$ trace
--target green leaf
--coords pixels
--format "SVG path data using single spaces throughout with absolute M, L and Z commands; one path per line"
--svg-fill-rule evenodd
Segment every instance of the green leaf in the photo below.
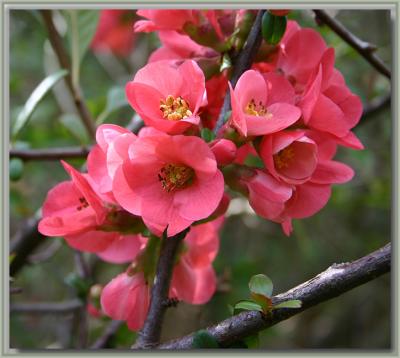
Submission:
M 228 310 L 230 314 L 230 315 L 234 315 L 234 307 L 232 305 L 228 304 L 227 307 L 228 305 Z
M 221 65 L 220 66 L 219 71 L 222 72 L 226 69 L 232 67 L 232 62 L 228 54 L 226 52 L 223 56 Z
M 102 113 L 97 117 L 96 123 L 97 125 L 102 124 L 109 115 L 115 111 L 128 105 L 124 88 L 120 87 L 113 87 L 108 91 L 107 96 L 107 102 L 105 108 Z
M 279 43 L 285 33 L 287 22 L 286 16 L 276 16 L 267 11 L 263 14 L 262 23 L 262 35 L 264 39 L 268 44 L 275 45 Z
M 32 93 L 19 114 L 17 118 L 14 126 L 12 131 L 13 139 L 15 139 L 20 130 L 25 126 L 39 103 L 56 83 L 63 77 L 67 75 L 68 71 L 64 70 L 60 70 L 46 77 L 35 89 Z
M 256 311 L 263 312 L 263 308 L 258 303 L 248 300 L 242 300 L 235 304 L 234 308 L 234 312 L 235 314 L 245 310 L 252 311 Z
M 265 168 L 265 167 L 264 163 L 260 157 L 255 155 L 249 154 L 246 158 L 244 162 L 244 164 L 250 167 L 259 168 Z
M 210 349 L 214 348 L 219 348 L 219 345 L 216 339 L 209 333 L 205 330 L 201 330 L 197 332 L 196 332 L 194 336 L 192 344 L 192 348 L 198 348 L 196 349 L 202 348 L 206 348 Z
M 257 274 L 259 275 L 254 275 L 251 279 L 249 283 L 249 288 L 252 293 L 268 297 L 271 297 L 273 289 L 273 284 L 270 278 L 263 274 Z
M 201 136 L 206 142 L 210 142 L 215 139 L 216 136 L 215 135 L 211 130 L 207 128 L 203 128 L 201 131 Z
M 13 181 L 17 181 L 20 179 L 21 179 L 23 173 L 24 165 L 23 161 L 19 158 L 14 158 L 10 160 L 9 166 L 9 170 L 10 180 Z
M 259 347 L 259 336 L 258 334 L 254 334 L 256 335 L 249 336 L 243 339 L 244 343 L 246 344 L 247 348 L 252 349 L 260 348 Z
M 301 308 L 302 304 L 303 303 L 299 300 L 287 300 L 289 301 L 282 302 L 278 304 L 273 306 L 274 309 L 279 308 Z

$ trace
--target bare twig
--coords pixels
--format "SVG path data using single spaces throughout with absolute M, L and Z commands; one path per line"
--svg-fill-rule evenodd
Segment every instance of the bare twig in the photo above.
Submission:
M 313 10 L 315 14 L 318 24 L 325 24 L 329 27 L 339 36 L 352 47 L 374 67 L 378 71 L 389 79 L 391 79 L 391 71 L 376 54 L 376 46 L 369 43 L 361 40 L 344 27 L 341 23 L 329 15 L 326 11 L 322 10 Z
M 111 321 L 107 327 L 106 328 L 103 334 L 92 344 L 90 348 L 92 349 L 96 349 L 107 348 L 109 344 L 111 339 L 114 337 L 118 330 L 124 323 L 124 321 Z
M 27 303 L 15 303 L 10 305 L 10 311 L 17 313 L 40 314 L 67 314 L 81 309 L 83 304 L 79 299 L 73 299 L 73 300 L 62 302 L 49 302 Z
M 80 89 L 75 86 L 72 79 L 71 71 L 71 67 L 68 55 L 65 49 L 61 38 L 57 30 L 54 25 L 52 17 L 52 10 L 40 10 L 46 27 L 48 32 L 50 42 L 58 59 L 60 66 L 68 71 L 66 78 L 67 86 L 71 94 L 80 117 L 88 133 L 92 139 L 95 138 L 95 132 L 96 130 L 94 121 L 87 106 L 82 97 Z
M 274 304 L 293 299 L 297 299 L 302 301 L 302 307 L 298 309 L 276 309 L 266 316 L 257 311 L 246 311 L 225 320 L 214 326 L 207 328 L 207 331 L 214 336 L 221 346 L 228 346 L 234 342 L 261 331 L 293 316 L 311 307 L 335 297 L 354 288 L 374 279 L 379 276 L 390 271 L 391 265 L 391 244 L 387 244 L 386 246 L 370 254 L 350 263 L 334 264 L 326 270 L 308 281 L 286 292 L 273 297 Z M 190 349 L 193 341 L 193 333 L 180 339 L 165 343 L 157 347 L 163 349 Z
M 33 160 L 56 160 L 70 158 L 85 158 L 89 154 L 90 148 L 80 147 L 71 147 L 67 148 L 61 148 L 39 149 L 10 149 L 10 158 L 19 158 L 26 161 Z
M 179 246 L 189 230 L 186 230 L 172 237 L 164 237 L 162 240 L 162 244 L 160 254 L 157 265 L 156 274 L 154 281 L 154 285 L 152 289 L 150 306 L 148 314 L 142 330 L 139 334 L 136 344 L 131 348 L 146 349 L 153 347 L 159 343 L 159 342 L 164 314 L 167 308 L 165 304 L 168 297 L 169 289 L 175 258 Z
M 233 88 L 237 82 L 240 77 L 245 71 L 249 69 L 258 50 L 261 44 L 262 38 L 261 32 L 261 28 L 262 18 L 265 10 L 259 10 L 258 14 L 250 31 L 244 47 L 239 53 L 236 58 L 233 64 L 233 70 L 232 75 L 230 81 Z M 228 87 L 223 103 L 216 125 L 214 129 L 214 133 L 217 134 L 224 123 L 225 117 L 227 113 L 230 109 L 230 91 Z
M 375 113 L 376 114 L 387 107 L 390 106 L 391 102 L 391 95 L 390 93 L 388 94 L 383 96 L 372 101 L 366 105 L 364 107 L 362 118 L 362 119 L 358 125 L 369 122 L 369 120 L 367 119 L 374 118 Z

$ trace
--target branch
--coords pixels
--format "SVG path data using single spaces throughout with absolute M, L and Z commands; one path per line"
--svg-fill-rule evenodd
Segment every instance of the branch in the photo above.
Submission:
M 156 275 L 154 281 L 154 285 L 152 289 L 150 306 L 148 314 L 142 330 L 139 334 L 137 341 L 132 347 L 138 349 L 145 349 L 153 347 L 159 343 L 161 332 L 162 323 L 167 306 L 169 289 L 174 263 L 175 257 L 181 242 L 187 234 L 188 230 L 186 230 L 170 238 L 166 237 L 162 237 L 162 244 L 156 270 Z
M 390 80 L 391 78 L 391 71 L 375 53 L 377 47 L 367 42 L 361 40 L 353 34 L 347 29 L 338 21 L 332 17 L 327 13 L 323 10 L 313 10 L 315 14 L 317 23 L 320 24 L 325 24 L 329 27 L 339 36 L 352 47 L 374 67 L 378 71 L 385 76 Z
M 111 321 L 107 327 L 106 328 L 102 336 L 101 336 L 91 345 L 90 349 L 96 349 L 107 348 L 111 340 L 115 335 L 124 322 L 125 321 Z
M 56 160 L 68 158 L 85 158 L 89 154 L 90 148 L 82 147 L 69 147 L 65 148 L 61 148 L 41 149 L 30 149 L 26 150 L 20 149 L 10 149 L 10 158 L 16 157 L 26 161 L 31 160 Z
M 238 80 L 243 73 L 250 68 L 256 54 L 261 44 L 262 38 L 261 32 L 261 28 L 262 18 L 265 10 L 259 10 L 258 14 L 250 31 L 244 47 L 239 53 L 235 61 L 234 62 L 232 76 L 230 81 L 233 87 L 235 86 Z M 217 134 L 224 123 L 225 116 L 230 109 L 230 91 L 228 87 L 224 100 L 223 105 L 220 112 L 216 125 L 214 129 L 214 133 Z
M 369 122 L 368 119 L 373 118 L 375 114 L 376 114 L 385 108 L 391 105 L 391 93 L 388 93 L 388 94 L 374 100 L 364 106 L 363 115 L 362 114 L 362 119 L 358 125 Z
M 80 93 L 80 89 L 74 86 L 71 73 L 71 67 L 67 53 L 63 45 L 63 41 L 54 25 L 52 17 L 52 10 L 40 10 L 42 16 L 49 35 L 49 39 L 51 44 L 58 59 L 60 66 L 68 71 L 66 78 L 66 83 L 74 101 L 75 106 L 84 125 L 90 137 L 94 140 L 96 130 L 94 122 L 89 110 L 82 98 Z
M 79 299 L 73 299 L 73 300 L 62 302 L 50 302 L 28 303 L 15 303 L 10 305 L 10 311 L 15 313 L 42 314 L 67 314 L 78 310 L 82 308 L 83 304 Z
M 257 311 L 246 311 L 225 320 L 214 326 L 207 328 L 207 331 L 214 336 L 221 346 L 228 346 L 234 342 L 263 330 L 291 317 L 313 306 L 338 296 L 379 276 L 390 271 L 391 265 L 391 243 L 370 254 L 350 263 L 334 264 L 326 270 L 308 281 L 286 292 L 273 297 L 274 304 L 289 300 L 297 299 L 302 301 L 302 307 L 298 309 L 277 309 L 272 311 L 270 315 L 266 316 Z M 163 349 L 190 349 L 193 341 L 193 333 L 177 340 L 165 343 L 157 347 Z

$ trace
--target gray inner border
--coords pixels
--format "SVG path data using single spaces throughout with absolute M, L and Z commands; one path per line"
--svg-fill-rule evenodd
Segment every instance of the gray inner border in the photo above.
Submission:
M 1 148 L 3 152 L 1 169 L 3 174 L 0 178 L 3 197 L 1 208 L 1 223 L 3 235 L 3 242 L 1 246 L 3 254 L 1 298 L 2 312 L 2 343 L 1 356 L 19 355 L 32 356 L 53 355 L 70 355 L 76 357 L 99 354 L 108 356 L 109 352 L 61 351 L 37 350 L 23 353 L 9 347 L 9 273 L 8 256 L 9 248 L 9 162 L 8 158 L 9 142 L 9 126 L 10 122 L 9 105 L 9 11 L 13 9 L 23 9 L 27 10 L 47 8 L 56 9 L 68 8 L 83 9 L 96 9 L 113 8 L 118 9 L 163 8 L 168 9 L 191 8 L 195 9 L 204 8 L 227 8 L 231 9 L 248 8 L 265 8 L 267 3 L 263 1 L 245 2 L 241 1 L 219 2 L 204 0 L 200 2 L 173 2 L 155 1 L 139 2 L 126 0 L 113 3 L 102 1 L 73 1 L 61 2 L 43 1 L 39 2 L 21 1 L 1 1 L 0 15 L 2 26 L 1 46 L 2 54 L 0 62 L 1 68 L 1 75 L 0 79 L 3 86 L 3 95 L 0 102 L 3 116 L 2 127 Z M 400 29 L 398 17 L 399 1 L 354 1 L 339 0 L 335 2 L 308 1 L 304 2 L 282 1 L 276 2 L 268 2 L 268 8 L 272 9 L 276 8 L 309 9 L 313 8 L 354 10 L 359 9 L 384 9 L 391 10 L 392 26 L 392 42 L 393 46 L 392 57 L 392 137 L 392 200 L 391 204 L 392 212 L 391 220 L 392 262 L 391 282 L 392 304 L 392 351 L 384 354 L 378 351 L 365 351 L 355 350 L 350 355 L 349 351 L 339 350 L 332 351 L 322 350 L 281 351 L 283 355 L 276 352 L 268 352 L 268 356 L 284 356 L 318 354 L 329 356 L 349 355 L 360 356 L 399 356 L 398 331 L 398 252 L 399 216 L 398 208 L 399 198 L 398 182 L 399 178 L 399 135 L 398 116 L 399 74 L 398 69 L 399 33 Z M 118 354 L 127 355 L 149 356 L 158 355 L 155 351 L 142 353 L 129 351 L 118 351 Z M 162 352 L 162 354 L 186 354 L 203 356 L 204 353 L 194 352 Z M 218 355 L 242 355 L 242 352 L 235 353 L 231 352 L 218 352 Z M 253 355 L 264 354 L 268 351 L 250 351 Z M 217 354 L 208 352 L 208 358 Z M 246 350 L 245 355 L 251 353 Z

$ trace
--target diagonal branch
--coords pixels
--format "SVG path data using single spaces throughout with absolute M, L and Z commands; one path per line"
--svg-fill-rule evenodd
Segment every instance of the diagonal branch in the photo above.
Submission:
M 302 307 L 298 309 L 284 309 L 284 308 L 273 310 L 269 316 L 263 316 L 259 311 L 249 311 L 241 313 L 225 320 L 214 326 L 207 328 L 207 331 L 214 336 L 221 346 L 228 346 L 234 342 L 261 331 L 293 316 L 313 306 L 338 296 L 379 276 L 390 271 L 391 267 L 391 243 L 351 263 L 334 264 L 326 270 L 308 281 L 286 292 L 273 297 L 273 302 L 278 303 L 289 300 L 297 299 L 302 301 Z M 162 344 L 157 347 L 163 349 L 190 349 L 193 341 L 193 333 L 180 339 Z
M 245 45 L 242 50 L 237 56 L 237 58 L 234 62 L 232 76 L 230 81 L 233 87 L 235 86 L 238 80 L 243 73 L 250 68 L 256 54 L 261 44 L 262 39 L 261 30 L 262 18 L 265 10 L 259 10 L 258 14 L 250 31 Z M 230 109 L 230 91 L 228 87 L 224 100 L 223 105 L 220 112 L 216 125 L 214 129 L 214 133 L 217 134 L 224 123 L 225 116 Z
M 90 347 L 90 349 L 96 349 L 107 348 L 110 343 L 110 342 L 116 334 L 119 329 L 124 323 L 124 321 L 117 321 L 113 320 L 115 321 L 111 321 L 104 331 L 104 332 Z
M 75 86 L 72 79 L 71 71 L 71 67 L 68 56 L 63 44 L 62 39 L 54 25 L 52 17 L 52 10 L 40 10 L 43 19 L 48 32 L 50 42 L 58 59 L 60 66 L 68 71 L 66 78 L 66 83 L 74 101 L 75 106 L 84 125 L 88 133 L 92 139 L 95 138 L 95 134 L 96 130 L 94 122 L 89 110 L 81 96 L 80 89 Z
M 322 10 L 313 10 L 315 14 L 317 23 L 320 24 L 325 24 L 329 27 L 339 36 L 352 47 L 374 67 L 378 71 L 385 76 L 390 80 L 391 78 L 391 71 L 376 54 L 375 52 L 377 48 L 373 45 L 360 39 L 353 34 L 347 29 L 338 21 L 329 15 L 326 11 Z
M 168 296 L 170 283 L 173 270 L 175 257 L 177 253 L 179 246 L 186 235 L 188 231 L 188 228 L 182 232 L 172 237 L 163 237 L 161 249 L 157 265 L 156 274 L 154 281 L 154 285 L 152 289 L 150 306 L 148 314 L 142 330 L 135 344 L 132 348 L 141 349 L 146 349 L 151 348 L 158 344 L 160 339 L 162 324 L 165 312 L 167 308 Z

